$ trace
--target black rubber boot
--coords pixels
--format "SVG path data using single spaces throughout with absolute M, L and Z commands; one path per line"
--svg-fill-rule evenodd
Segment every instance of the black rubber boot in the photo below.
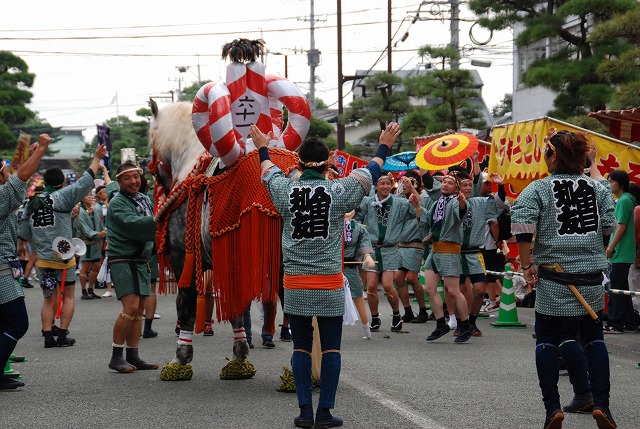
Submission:
M 128 373 L 132 372 L 136 370 L 135 366 L 129 364 L 124 358 L 123 353 L 124 347 L 120 347 L 112 346 L 112 357 L 108 366 L 109 368 L 121 373 Z
M 414 318 L 414 314 L 411 307 L 410 306 L 404 308 L 405 311 L 403 316 L 402 317 L 402 321 L 406 323 L 407 323 L 411 322 Z
M 151 327 L 153 320 L 154 319 L 145 319 L 143 334 L 143 338 L 154 338 L 158 336 L 158 335 L 157 331 L 152 330 Z
M 306 404 L 301 406 L 300 407 L 300 415 L 294 418 L 294 426 L 302 428 L 314 428 L 314 419 L 313 408 L 311 404 Z
M 159 368 L 159 364 L 151 364 L 144 361 L 139 357 L 138 352 L 138 348 L 131 348 L 127 347 L 126 352 L 126 362 L 134 366 L 138 370 L 154 370 Z
M 412 323 L 417 324 L 426 323 L 429 319 L 429 317 L 428 312 L 426 308 L 420 308 L 418 315 L 409 322 Z
M 339 418 L 332 415 L 329 408 L 318 408 L 315 421 L 314 428 L 319 429 L 338 427 L 343 425 L 343 419 Z
M 56 340 L 53 336 L 53 335 L 52 331 L 43 331 L 44 341 L 44 347 L 47 348 L 52 348 L 57 346 Z

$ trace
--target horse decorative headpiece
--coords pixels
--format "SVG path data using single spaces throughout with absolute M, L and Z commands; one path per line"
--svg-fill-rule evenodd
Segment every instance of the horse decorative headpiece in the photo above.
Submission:
M 260 40 L 237 39 L 223 46 L 222 56 L 231 60 L 227 68 L 226 83 L 206 83 L 198 92 L 193 102 L 192 121 L 200 142 L 213 156 L 219 156 L 222 162 L 228 166 L 234 164 L 242 155 L 256 148 L 248 137 L 250 124 L 255 124 L 267 135 L 271 130 L 277 139 L 271 142 L 272 146 L 294 150 L 301 144 L 309 129 L 311 114 L 307 99 L 298 87 L 286 79 L 272 75 L 265 75 L 264 65 L 256 59 L 264 53 L 264 42 Z M 288 109 L 289 114 L 287 127 L 282 131 L 283 120 L 282 105 Z

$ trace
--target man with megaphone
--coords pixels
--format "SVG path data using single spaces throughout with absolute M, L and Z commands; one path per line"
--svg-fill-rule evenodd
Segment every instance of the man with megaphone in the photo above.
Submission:
M 61 257 L 66 248 L 54 250 L 51 245 L 57 237 L 72 237 L 72 229 L 71 212 L 76 203 L 80 202 L 94 187 L 94 180 L 101 160 L 107 153 L 106 145 L 99 145 L 89 168 L 76 182 L 64 188 L 65 174 L 58 168 L 48 168 L 44 174 L 45 190 L 31 200 L 26 209 L 26 221 L 20 224 L 19 233 L 20 238 L 28 240 L 37 252 L 38 260 L 36 264 L 44 299 L 41 315 L 42 321 L 42 330 L 45 337 L 45 348 L 73 346 L 76 340 L 68 336 L 68 329 L 74 313 L 75 260 L 73 256 L 66 258 Z M 60 318 L 60 329 L 56 332 L 58 339 L 54 339 L 53 325 L 58 299 L 62 299 Z M 61 285 L 64 277 L 66 279 L 65 284 Z M 67 276 L 62 275 L 66 270 Z

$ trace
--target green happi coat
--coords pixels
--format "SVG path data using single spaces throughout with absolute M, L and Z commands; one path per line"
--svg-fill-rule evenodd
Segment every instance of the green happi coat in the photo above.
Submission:
M 262 178 L 275 206 L 282 217 L 283 228 L 282 239 L 282 254 L 285 275 L 328 275 L 342 273 L 342 241 L 344 222 L 344 214 L 355 209 L 369 190 L 372 182 L 371 173 L 365 168 L 353 170 L 347 178 L 329 181 L 319 174 L 311 170 L 305 170 L 298 181 L 287 178 L 279 168 L 273 166 L 271 171 Z M 336 317 L 344 314 L 344 289 L 329 290 L 309 289 L 285 289 L 284 313 L 302 316 Z
M 375 197 L 369 196 L 365 197 L 360 204 L 360 209 L 356 214 L 356 219 L 361 221 L 365 224 L 371 240 L 374 245 L 380 245 L 384 247 L 395 246 L 398 242 L 402 241 L 402 234 L 404 221 L 417 218 L 415 209 L 406 198 L 393 195 L 384 204 L 389 208 L 385 212 L 384 218 L 380 215 L 382 211 L 375 208 L 372 204 Z
M 353 220 L 345 220 L 344 233 L 344 256 L 345 262 L 350 261 L 362 261 L 364 254 L 373 254 L 373 248 L 367 231 L 365 227 L 352 219 Z M 359 297 L 363 295 L 363 284 L 360 275 L 359 265 L 351 264 L 345 264 L 344 269 L 344 274 L 348 281 L 352 292 L 352 297 Z
M 81 258 L 82 261 L 98 261 L 101 257 L 101 246 L 102 240 L 97 234 L 103 230 L 101 218 L 101 206 L 96 204 L 93 208 L 93 212 L 89 213 L 84 206 L 81 206 L 78 216 L 73 221 L 73 235 L 83 240 L 87 247 L 87 251 Z
M 472 197 L 467 200 L 467 213 L 463 222 L 463 236 L 462 249 L 478 249 L 484 244 L 487 222 L 498 217 L 508 207 L 507 203 L 501 201 L 492 195 L 487 197 Z
M 84 198 L 92 189 L 94 185 L 92 170 L 87 170 L 75 183 L 50 193 L 45 188 L 45 192 L 33 197 L 33 201 L 29 203 L 28 207 L 38 199 L 42 201 L 37 202 L 40 208 L 29 214 L 28 220 L 19 224 L 19 236 L 31 243 L 32 247 L 37 253 L 38 259 L 37 266 L 44 262 L 48 261 L 59 264 L 66 264 L 52 249 L 52 243 L 56 237 L 63 237 L 70 241 L 72 237 L 72 229 L 71 212 L 74 206 Z M 76 266 L 73 257 L 69 266 Z
M 614 201 L 611 193 L 605 186 L 584 175 L 574 175 L 554 174 L 543 179 L 534 181 L 523 190 L 516 200 L 512 208 L 512 230 L 514 234 L 530 233 L 536 236 L 533 252 L 533 260 L 537 266 L 559 263 L 566 273 L 592 273 L 607 270 L 607 260 L 604 250 L 603 236 L 612 233 L 617 224 L 614 212 Z M 586 311 L 566 285 L 540 278 L 537 287 L 535 310 L 543 314 L 557 316 L 576 316 L 585 315 Z M 595 312 L 604 308 L 604 291 L 602 285 L 590 286 L 575 284 Z
M 156 226 L 153 216 L 141 213 L 129 197 L 120 192 L 110 199 L 107 215 L 107 240 L 108 244 L 107 251 L 112 280 L 119 298 L 130 293 L 136 293 L 142 295 L 150 295 L 150 271 L 148 263 L 154 245 Z M 111 194 L 118 186 L 116 182 L 111 182 L 107 187 L 107 193 Z M 137 195 L 149 202 L 148 198 L 142 194 Z
M 8 260 L 17 260 L 17 216 L 15 211 L 23 202 L 26 192 L 26 183 L 19 179 L 17 174 L 11 175 L 6 183 L 0 186 L 0 264 L 6 264 Z M 24 296 L 23 289 L 8 269 L 1 272 L 0 277 L 0 304 L 4 304 Z

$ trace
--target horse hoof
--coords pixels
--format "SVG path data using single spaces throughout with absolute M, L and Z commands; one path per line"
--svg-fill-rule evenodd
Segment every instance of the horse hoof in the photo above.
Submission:
M 164 381 L 172 381 L 191 380 L 193 376 L 193 369 L 190 364 L 182 365 L 177 363 L 169 362 L 162 369 L 160 375 L 160 379 Z
M 254 377 L 256 373 L 256 369 L 254 365 L 248 360 L 241 361 L 230 360 L 220 372 L 220 378 L 224 380 L 228 380 L 247 379 Z

